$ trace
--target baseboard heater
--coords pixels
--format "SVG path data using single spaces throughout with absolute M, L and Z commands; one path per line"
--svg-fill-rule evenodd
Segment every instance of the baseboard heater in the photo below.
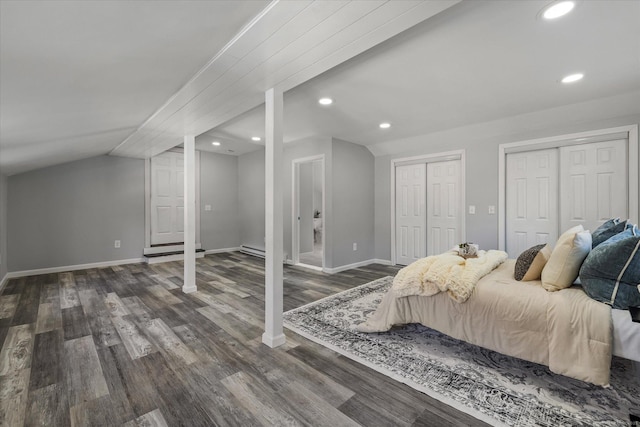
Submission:
M 264 259 L 266 258 L 265 249 L 252 247 L 250 246 L 245 245 L 241 245 L 240 248 L 240 252 L 249 255 L 257 257 Z M 283 255 L 283 265 L 284 263 L 285 265 L 287 257 L 285 252 Z
M 241 245 L 240 248 L 240 252 L 249 255 L 257 257 L 264 259 L 265 257 L 265 251 L 264 249 L 256 248 L 249 246 L 245 245 Z

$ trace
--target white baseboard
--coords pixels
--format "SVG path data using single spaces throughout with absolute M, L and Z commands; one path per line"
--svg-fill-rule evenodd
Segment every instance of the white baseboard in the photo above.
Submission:
M 145 258 L 134 258 L 132 259 L 128 259 L 84 264 L 36 269 L 11 272 L 7 273 L 3 281 L 9 278 L 13 278 L 36 275 L 71 271 L 96 268 L 138 263 L 145 263 Z
M 231 247 L 233 248 L 229 248 L 213 249 L 205 250 L 205 255 L 208 254 L 212 254 L 229 252 L 233 252 L 240 251 L 241 248 L 239 247 Z
M 389 260 L 379 259 L 375 259 L 374 258 L 373 263 L 384 265 L 392 265 L 392 262 Z
M 330 274 L 334 274 L 337 273 L 351 269 L 361 267 L 372 264 L 377 263 L 378 260 L 372 259 L 371 259 L 359 262 L 341 266 L 330 268 L 324 267 L 323 271 Z
M 7 272 L 0 282 L 0 294 L 3 291 L 5 286 L 8 281 L 9 277 L 9 276 Z

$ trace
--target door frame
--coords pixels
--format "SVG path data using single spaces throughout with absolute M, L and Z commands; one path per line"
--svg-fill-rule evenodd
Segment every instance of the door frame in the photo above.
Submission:
M 146 158 L 144 161 L 144 165 L 145 207 L 145 248 L 147 249 L 151 248 L 151 158 Z M 196 150 L 195 153 L 195 166 L 196 178 L 195 183 L 196 205 L 196 243 L 200 244 L 200 151 Z M 180 148 L 174 148 L 166 151 L 181 153 L 184 154 L 184 150 Z
M 421 163 L 432 163 L 446 161 L 460 160 L 460 181 L 461 179 L 459 207 L 461 213 L 461 234 L 463 241 L 466 241 L 466 218 L 465 203 L 466 199 L 465 158 L 465 149 L 445 152 L 421 155 L 403 158 L 391 159 L 390 164 L 390 184 L 391 240 L 391 264 L 396 266 L 396 217 L 395 213 L 396 205 L 396 193 L 395 189 L 396 183 L 396 167 Z
M 293 265 L 301 265 L 313 269 L 324 270 L 326 265 L 326 255 L 327 251 L 325 235 L 326 235 L 326 187 L 325 164 L 325 154 L 316 155 L 292 160 L 291 212 L 292 230 L 292 252 L 291 256 Z M 322 253 L 322 267 L 310 266 L 306 264 L 300 264 L 299 257 L 299 243 L 300 225 L 298 220 L 299 206 L 299 180 L 300 164 L 321 160 L 322 204 L 323 225 L 321 235 L 323 248 Z
M 506 246 L 506 156 L 512 153 L 532 151 L 598 142 L 616 139 L 627 139 L 628 205 L 629 218 L 634 222 L 638 222 L 639 205 L 638 194 L 640 185 L 638 167 L 640 162 L 638 146 L 638 125 L 628 125 L 616 127 L 547 137 L 502 144 L 499 145 L 498 222 L 498 244 L 499 250 L 505 250 Z

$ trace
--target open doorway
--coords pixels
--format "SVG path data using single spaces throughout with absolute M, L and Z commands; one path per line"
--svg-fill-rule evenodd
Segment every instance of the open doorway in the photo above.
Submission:
M 293 227 L 293 259 L 296 264 L 320 270 L 324 267 L 324 231 L 325 227 L 324 194 L 324 160 L 323 155 L 309 158 L 294 160 L 293 165 L 294 184 L 293 189 L 293 212 L 294 216 Z

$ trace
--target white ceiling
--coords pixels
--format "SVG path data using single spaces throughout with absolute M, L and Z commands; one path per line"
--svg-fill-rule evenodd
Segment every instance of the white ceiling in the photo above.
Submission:
M 2 173 L 11 174 L 44 166 L 108 153 L 131 134 L 172 96 L 226 44 L 245 25 L 270 3 L 265 0 L 247 1 L 13 1 L 1 0 L 0 6 L 0 163 Z
M 284 82 L 285 98 L 285 142 L 313 135 L 331 136 L 369 146 L 403 138 L 633 91 L 640 90 L 640 1 L 581 1 L 572 13 L 552 23 L 537 19 L 538 12 L 549 0 L 509 1 L 420 2 L 415 0 L 340 2 L 195 1 L 129 2 L 1 1 L 0 9 L 0 168 L 5 175 L 105 153 L 143 157 L 176 144 L 175 135 L 188 129 L 198 131 L 197 148 L 238 155 L 260 147 L 249 140 L 252 135 L 264 136 L 264 112 L 259 94 L 267 85 Z M 585 72 L 585 80 L 568 87 L 557 82 L 562 76 L 575 71 Z M 331 96 L 335 102 L 330 108 L 317 105 L 319 96 Z M 391 129 L 381 130 L 376 126 L 383 120 L 393 123 Z M 199 88 L 206 69 L 215 75 Z M 196 106 L 188 103 L 199 96 L 204 99 Z M 210 146 L 213 139 L 221 140 L 222 147 Z M 411 28 L 379 45 L 375 45 L 407 28 Z M 217 86 L 218 96 L 205 96 Z
M 581 1 L 571 14 L 554 21 L 545 21 L 538 18 L 538 13 L 550 1 L 464 1 L 463 2 L 288 92 L 285 97 L 285 143 L 314 135 L 326 135 L 368 146 L 453 128 L 639 90 L 640 82 L 640 1 Z M 265 107 L 261 106 L 210 131 L 209 135 L 223 135 L 230 141 L 248 141 L 252 135 L 263 136 Z M 564 76 L 576 72 L 585 72 L 585 79 L 570 86 L 558 82 Z M 327 107 L 316 103 L 323 95 L 333 98 L 334 104 Z M 379 129 L 378 124 L 383 121 L 393 123 L 388 130 Z

